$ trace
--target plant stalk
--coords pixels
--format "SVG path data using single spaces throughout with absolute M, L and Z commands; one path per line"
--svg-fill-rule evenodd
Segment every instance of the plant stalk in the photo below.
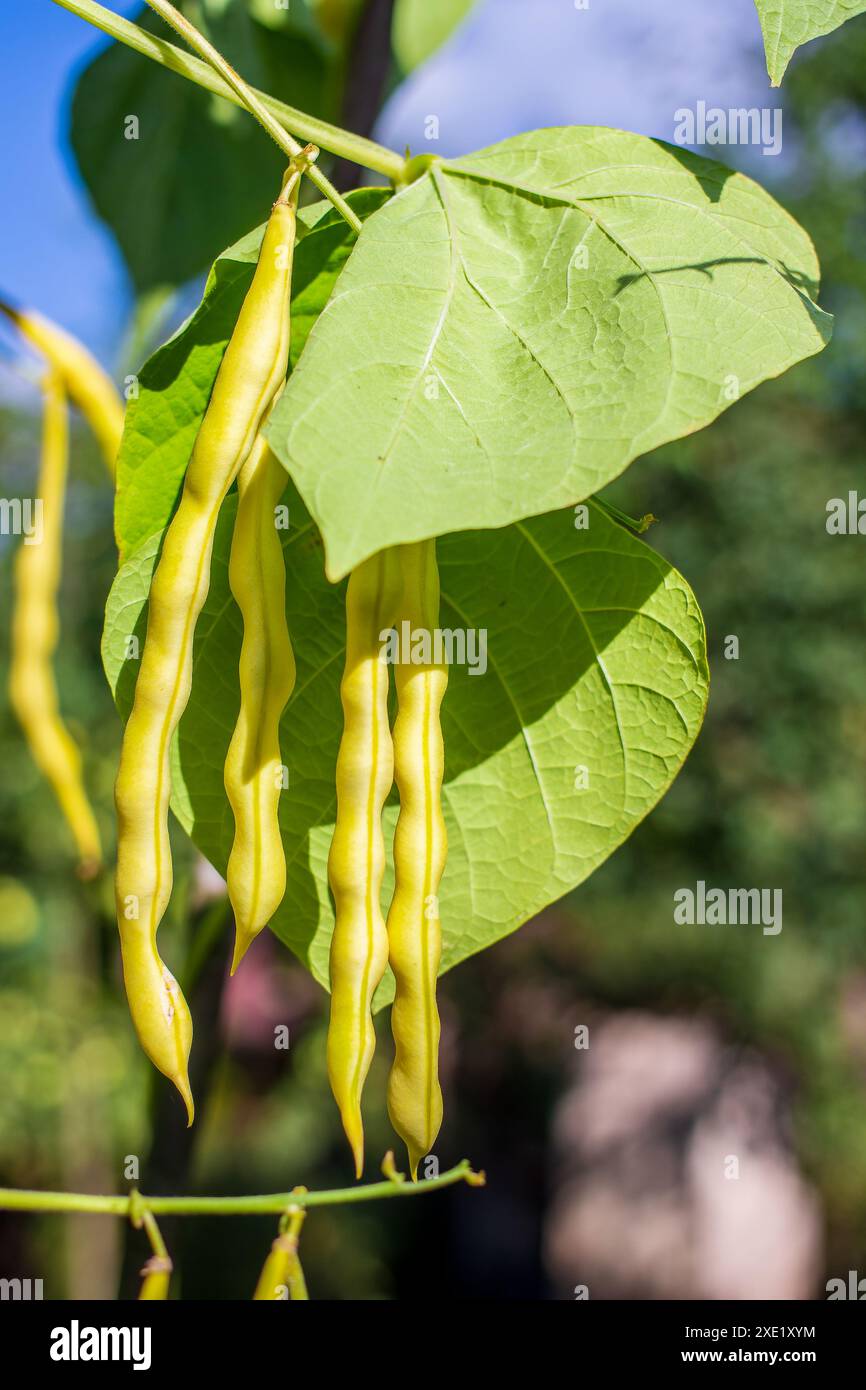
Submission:
M 331 202 L 358 235 L 361 229 L 361 222 L 327 177 L 315 168 L 313 161 L 318 151 L 312 154 L 312 159 L 306 158 L 314 148 L 309 145 L 305 151 L 300 144 L 274 117 L 226 59 L 192 23 L 168 0 L 146 0 L 152 10 L 181 36 L 222 79 L 291 161 L 308 174 L 319 189 Z
M 43 1212 L 82 1212 L 128 1217 L 132 1214 L 216 1215 L 283 1214 L 289 1207 L 305 1209 L 419 1195 L 462 1182 L 475 1186 L 484 1186 L 484 1174 L 474 1172 L 467 1159 L 444 1173 L 416 1183 L 406 1183 L 400 1175 L 378 1182 L 342 1189 L 315 1191 L 294 1190 L 286 1193 L 231 1197 L 148 1197 L 138 1193 L 110 1196 L 0 1189 L 0 1210 Z
M 212 69 L 207 62 L 148 32 L 93 0 L 52 0 L 57 4 L 133 50 L 205 89 L 241 107 L 246 107 L 246 103 L 225 79 Z M 394 181 L 400 181 L 405 160 L 399 154 L 373 141 L 311 116 L 253 87 L 248 87 L 248 91 L 283 130 L 312 142 L 331 153 L 373 170 Z M 313 167 L 309 175 L 323 193 L 322 183 L 327 181 L 321 171 Z

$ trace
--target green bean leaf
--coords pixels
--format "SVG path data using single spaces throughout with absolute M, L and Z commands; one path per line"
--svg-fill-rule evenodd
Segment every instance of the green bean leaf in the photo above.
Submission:
M 740 396 L 826 345 L 831 320 L 814 304 L 819 270 L 809 237 L 760 186 L 723 166 L 643 136 L 590 127 L 541 130 L 452 162 L 439 162 L 368 220 L 270 424 L 268 436 L 323 534 L 329 577 L 338 579 L 379 548 L 473 527 L 497 527 L 579 501 L 598 490 L 641 454 L 709 423 Z
M 763 31 L 768 71 L 773 86 L 779 86 L 792 56 L 797 48 L 813 39 L 830 33 L 849 19 L 866 12 L 866 0 L 755 0 Z
M 265 224 L 261 225 L 219 256 L 209 275 L 201 304 L 174 336 L 150 357 L 138 377 L 135 394 L 129 403 L 117 467 L 116 538 L 122 560 L 165 523 L 166 507 L 173 508 L 220 362 L 254 272 Z M 292 363 L 297 362 L 312 326 L 326 303 L 355 241 L 354 233 L 325 200 L 300 210 L 298 221 L 299 237 L 293 275 L 292 326 Z M 383 187 L 352 191 L 348 200 L 362 219 L 383 205 L 389 194 Z
M 450 849 L 441 895 L 444 971 L 503 937 L 582 882 L 625 840 L 671 784 L 695 739 L 703 717 L 708 679 L 703 621 L 687 583 L 658 554 L 590 502 L 585 517 L 564 510 L 500 529 L 449 535 L 439 542 L 443 629 L 486 632 L 486 663 L 453 663 L 443 710 L 446 763 L 444 803 Z M 288 866 L 288 888 L 271 928 L 326 988 L 333 915 L 326 868 L 335 812 L 335 763 L 343 724 L 339 690 L 345 647 L 344 586 L 326 583 L 318 530 L 289 484 L 290 529 L 285 534 L 287 612 L 298 666 L 296 688 L 282 720 L 281 746 L 290 781 L 281 798 L 280 818 Z M 235 505 L 233 496 L 222 511 L 214 551 L 210 592 L 195 633 L 193 691 L 172 748 L 173 810 L 200 850 L 224 874 L 234 827 L 223 785 L 223 765 L 239 705 L 240 616 L 228 588 L 227 565 Z M 123 716 L 130 708 L 139 662 L 127 657 L 132 633 L 144 638 L 147 596 L 161 535 L 155 532 L 121 568 L 108 603 L 102 656 Z M 394 794 L 384 813 L 389 854 L 398 808 Z M 379 1006 L 391 999 L 394 981 L 387 976 L 376 999 Z M 394 882 L 389 868 L 382 898 L 387 903 Z

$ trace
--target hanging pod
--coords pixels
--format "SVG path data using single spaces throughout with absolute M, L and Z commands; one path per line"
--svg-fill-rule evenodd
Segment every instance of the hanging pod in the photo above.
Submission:
M 49 366 L 43 381 L 44 414 L 42 454 L 36 501 L 41 505 L 42 536 L 24 543 L 15 563 L 15 604 L 12 621 L 12 654 L 10 668 L 10 700 L 37 764 L 52 787 L 75 842 L 81 877 L 92 878 L 101 867 L 102 851 L 96 819 L 83 784 L 80 753 L 61 718 L 52 660 L 58 637 L 57 594 L 60 580 L 64 506 L 67 486 L 69 444 L 68 397 L 79 407 L 96 436 L 111 476 L 123 429 L 124 409 L 111 379 L 80 343 L 43 316 L 0 300 L 0 310 Z
M 91 354 L 74 338 L 49 320 L 32 310 L 18 309 L 0 300 L 0 309 L 16 326 L 24 337 L 45 359 L 60 376 L 72 401 L 79 407 L 98 441 L 107 467 L 113 476 L 124 423 L 124 409 L 114 384 Z
M 295 683 L 296 669 L 286 618 L 285 597 L 285 567 L 281 543 L 275 524 L 275 509 L 286 486 L 286 473 L 260 435 L 238 477 L 238 508 L 234 527 L 229 568 L 230 587 L 243 617 L 243 637 L 239 668 L 240 709 L 225 763 L 224 783 L 234 816 L 235 832 L 227 870 L 228 891 L 237 929 L 232 975 L 252 941 L 267 924 L 283 899 L 286 885 L 286 863 L 277 813 L 283 780 L 278 725 Z
M 286 379 L 290 335 L 290 294 L 299 171 L 293 167 L 267 224 L 254 276 L 223 358 L 190 459 L 178 508 L 167 530 L 151 586 L 146 635 L 132 709 L 125 729 L 115 792 L 118 823 L 118 849 L 115 891 L 125 981 L 133 1020 L 143 1048 L 155 1066 L 173 1081 L 184 1099 L 191 1125 L 194 1110 L 187 1070 L 193 1024 L 181 990 L 159 957 L 156 936 L 173 888 L 168 826 L 171 742 L 190 695 L 194 630 L 209 588 L 211 556 L 219 509 L 255 444 L 267 412 Z
M 254 1301 L 308 1301 L 309 1297 L 298 1251 L 300 1236 L 306 1214 L 304 1208 L 292 1205 L 282 1220 L 280 1233 L 273 1242 L 259 1278 L 253 1297 Z M 296 1192 L 306 1191 L 300 1187 Z
M 400 547 L 402 583 L 401 624 L 410 624 L 411 642 L 405 643 L 395 670 L 398 711 L 394 726 L 394 769 L 401 804 L 394 839 L 395 888 L 387 920 L 389 962 L 397 983 L 391 1017 L 396 1056 L 388 1079 L 387 1102 L 391 1122 L 407 1146 L 412 1178 L 416 1180 L 419 1161 L 432 1148 L 442 1123 L 443 1105 L 438 1072 L 440 1025 L 435 992 L 441 954 L 439 889 L 447 857 L 447 835 L 442 809 L 444 750 L 440 712 L 448 681 L 447 664 L 436 661 L 440 595 L 435 540 Z
M 43 379 L 43 436 L 37 492 L 39 530 L 23 541 L 15 557 L 9 688 L 11 705 L 24 732 L 35 762 L 51 785 L 75 843 L 81 877 L 92 878 L 102 862 L 102 853 L 98 826 L 83 783 L 80 752 L 61 718 L 53 664 L 59 629 L 57 597 L 60 576 L 64 510 L 68 468 L 68 408 L 62 375 L 52 369 Z
M 385 550 L 366 561 L 350 575 L 346 600 L 346 660 L 341 686 L 344 728 L 336 765 L 337 813 L 328 864 L 329 879 L 335 905 L 335 924 L 330 953 L 331 1004 L 327 1044 L 328 1074 L 360 1179 L 363 1170 L 364 1148 L 361 1096 L 376 1045 L 371 1001 L 388 963 L 388 941 L 380 899 L 385 863 L 382 810 L 393 783 L 393 749 L 388 716 L 389 673 L 381 634 L 395 622 L 400 593 L 400 567 L 396 550 Z

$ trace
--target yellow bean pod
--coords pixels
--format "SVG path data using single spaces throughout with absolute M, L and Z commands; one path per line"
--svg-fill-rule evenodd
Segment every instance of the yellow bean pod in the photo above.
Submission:
M 43 381 L 44 412 L 41 466 L 37 485 L 37 499 L 41 504 L 41 537 L 21 544 L 14 565 L 15 600 L 12 621 L 9 687 L 11 704 L 26 736 L 34 760 L 51 785 L 75 842 L 82 877 L 93 877 L 102 859 L 99 830 L 82 781 L 80 753 L 61 718 L 52 661 L 58 638 L 57 593 L 60 577 L 64 506 L 68 465 L 68 411 L 63 379 L 56 371 L 50 371 Z
M 296 1236 L 286 1233 L 278 1236 L 273 1242 L 259 1278 L 253 1297 L 254 1301 L 293 1301 L 308 1300 L 308 1295 L 298 1253 L 298 1241 Z
M 419 1160 L 430 1151 L 442 1124 L 443 1104 L 438 1072 L 440 1025 L 436 999 L 436 985 L 441 953 L 439 888 L 447 857 L 447 837 L 441 801 L 445 756 L 439 712 L 448 682 L 447 664 L 436 664 L 433 640 L 439 621 L 439 583 L 434 540 L 400 548 L 404 581 L 400 620 L 411 624 L 412 653 L 423 659 L 395 665 L 398 711 L 394 727 L 395 775 L 400 797 L 400 810 L 394 838 L 395 889 L 387 920 L 389 961 L 397 983 L 391 1018 L 396 1055 L 388 1080 L 387 1103 L 392 1125 L 407 1145 L 412 1179 L 416 1180 Z
M 228 892 L 237 927 L 232 975 L 252 941 L 267 924 L 283 899 L 286 885 L 286 864 L 278 818 L 282 779 L 279 722 L 294 686 L 296 670 L 285 610 L 285 567 L 281 542 L 275 526 L 275 511 L 286 485 L 286 473 L 260 435 L 238 477 L 238 505 L 231 550 L 229 572 L 230 586 L 241 612 L 244 626 L 240 665 L 240 711 L 225 763 L 225 788 L 234 813 L 235 833 L 227 871 Z
M 172 1261 L 166 1256 L 153 1255 L 145 1264 L 140 1272 L 143 1280 L 139 1294 L 139 1301 L 148 1301 L 167 1300 L 169 1291 L 170 1278 L 173 1268 Z
M 273 1242 L 260 1275 L 253 1297 L 254 1301 L 308 1300 L 307 1288 L 298 1252 L 300 1236 L 306 1215 L 304 1207 L 293 1204 L 287 1211 L 281 1222 L 279 1235 Z M 300 1186 L 293 1191 L 298 1194 L 305 1193 L 307 1189 Z
M 261 1272 L 253 1297 L 253 1301 L 274 1301 L 287 1300 L 289 1296 L 289 1281 L 292 1259 L 296 1252 L 296 1242 L 285 1235 L 280 1235 L 273 1242 Z
M 172 1080 L 185 1100 L 191 1125 L 194 1112 L 187 1067 L 192 1035 L 191 1017 L 180 989 L 158 955 L 155 935 L 173 889 L 168 824 L 171 743 L 191 690 L 194 629 L 209 588 L 211 554 L 219 509 L 256 441 L 264 416 L 286 376 L 290 334 L 289 304 L 298 174 L 294 170 L 268 221 L 254 277 L 224 355 L 190 459 L 179 506 L 165 534 L 162 551 L 151 585 L 146 639 L 137 680 L 133 707 L 124 734 L 115 793 L 118 822 L 118 849 L 115 891 L 125 982 L 133 1021 L 143 1048 L 156 1067 Z
M 124 409 L 114 384 L 98 363 L 80 342 L 35 311 L 20 310 L 0 301 L 0 310 L 15 323 L 22 334 L 61 376 L 72 400 L 81 410 L 98 441 L 107 466 L 113 476 L 124 423 Z
M 350 576 L 346 599 L 347 637 L 346 660 L 341 689 L 345 725 L 336 766 L 337 815 L 327 870 L 335 905 L 335 925 L 330 954 L 331 1005 L 327 1049 L 329 1079 L 353 1154 L 357 1178 L 363 1171 L 363 1132 L 361 1096 L 376 1045 L 371 1009 L 373 996 L 387 966 L 388 944 L 380 897 L 386 856 L 380 816 L 393 782 L 393 750 L 388 715 L 389 676 L 381 634 L 393 625 L 399 599 L 400 572 L 397 551 L 387 549 L 364 562 Z

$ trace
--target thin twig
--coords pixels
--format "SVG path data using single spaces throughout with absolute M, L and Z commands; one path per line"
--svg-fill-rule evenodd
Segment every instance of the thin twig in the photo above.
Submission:
M 246 105 L 228 83 L 205 62 L 164 39 L 152 34 L 93 0 L 52 0 L 58 5 L 145 57 L 240 107 Z M 312 116 L 256 88 L 250 87 L 252 94 L 275 119 L 283 129 L 314 143 L 334 154 L 351 160 L 396 181 L 401 178 L 405 161 L 402 156 L 384 146 Z
M 132 1212 L 150 1211 L 155 1214 L 206 1215 L 281 1214 L 291 1207 L 307 1208 L 363 1202 L 398 1197 L 412 1197 L 462 1182 L 475 1186 L 483 1186 L 486 1180 L 483 1172 L 475 1172 L 467 1159 L 444 1173 L 413 1184 L 391 1179 L 349 1188 L 309 1192 L 296 1189 L 286 1193 L 233 1197 L 148 1197 L 141 1194 L 107 1196 L 11 1189 L 0 1189 L 0 1210 L 43 1212 L 86 1212 L 129 1217 Z
M 271 114 L 263 103 L 232 66 L 193 24 L 181 14 L 169 0 L 146 0 L 154 12 L 175 30 L 224 81 L 290 160 L 296 161 L 305 156 L 303 147 Z M 327 177 L 311 163 L 305 161 L 304 170 L 319 189 L 331 202 L 358 235 L 363 224 Z

